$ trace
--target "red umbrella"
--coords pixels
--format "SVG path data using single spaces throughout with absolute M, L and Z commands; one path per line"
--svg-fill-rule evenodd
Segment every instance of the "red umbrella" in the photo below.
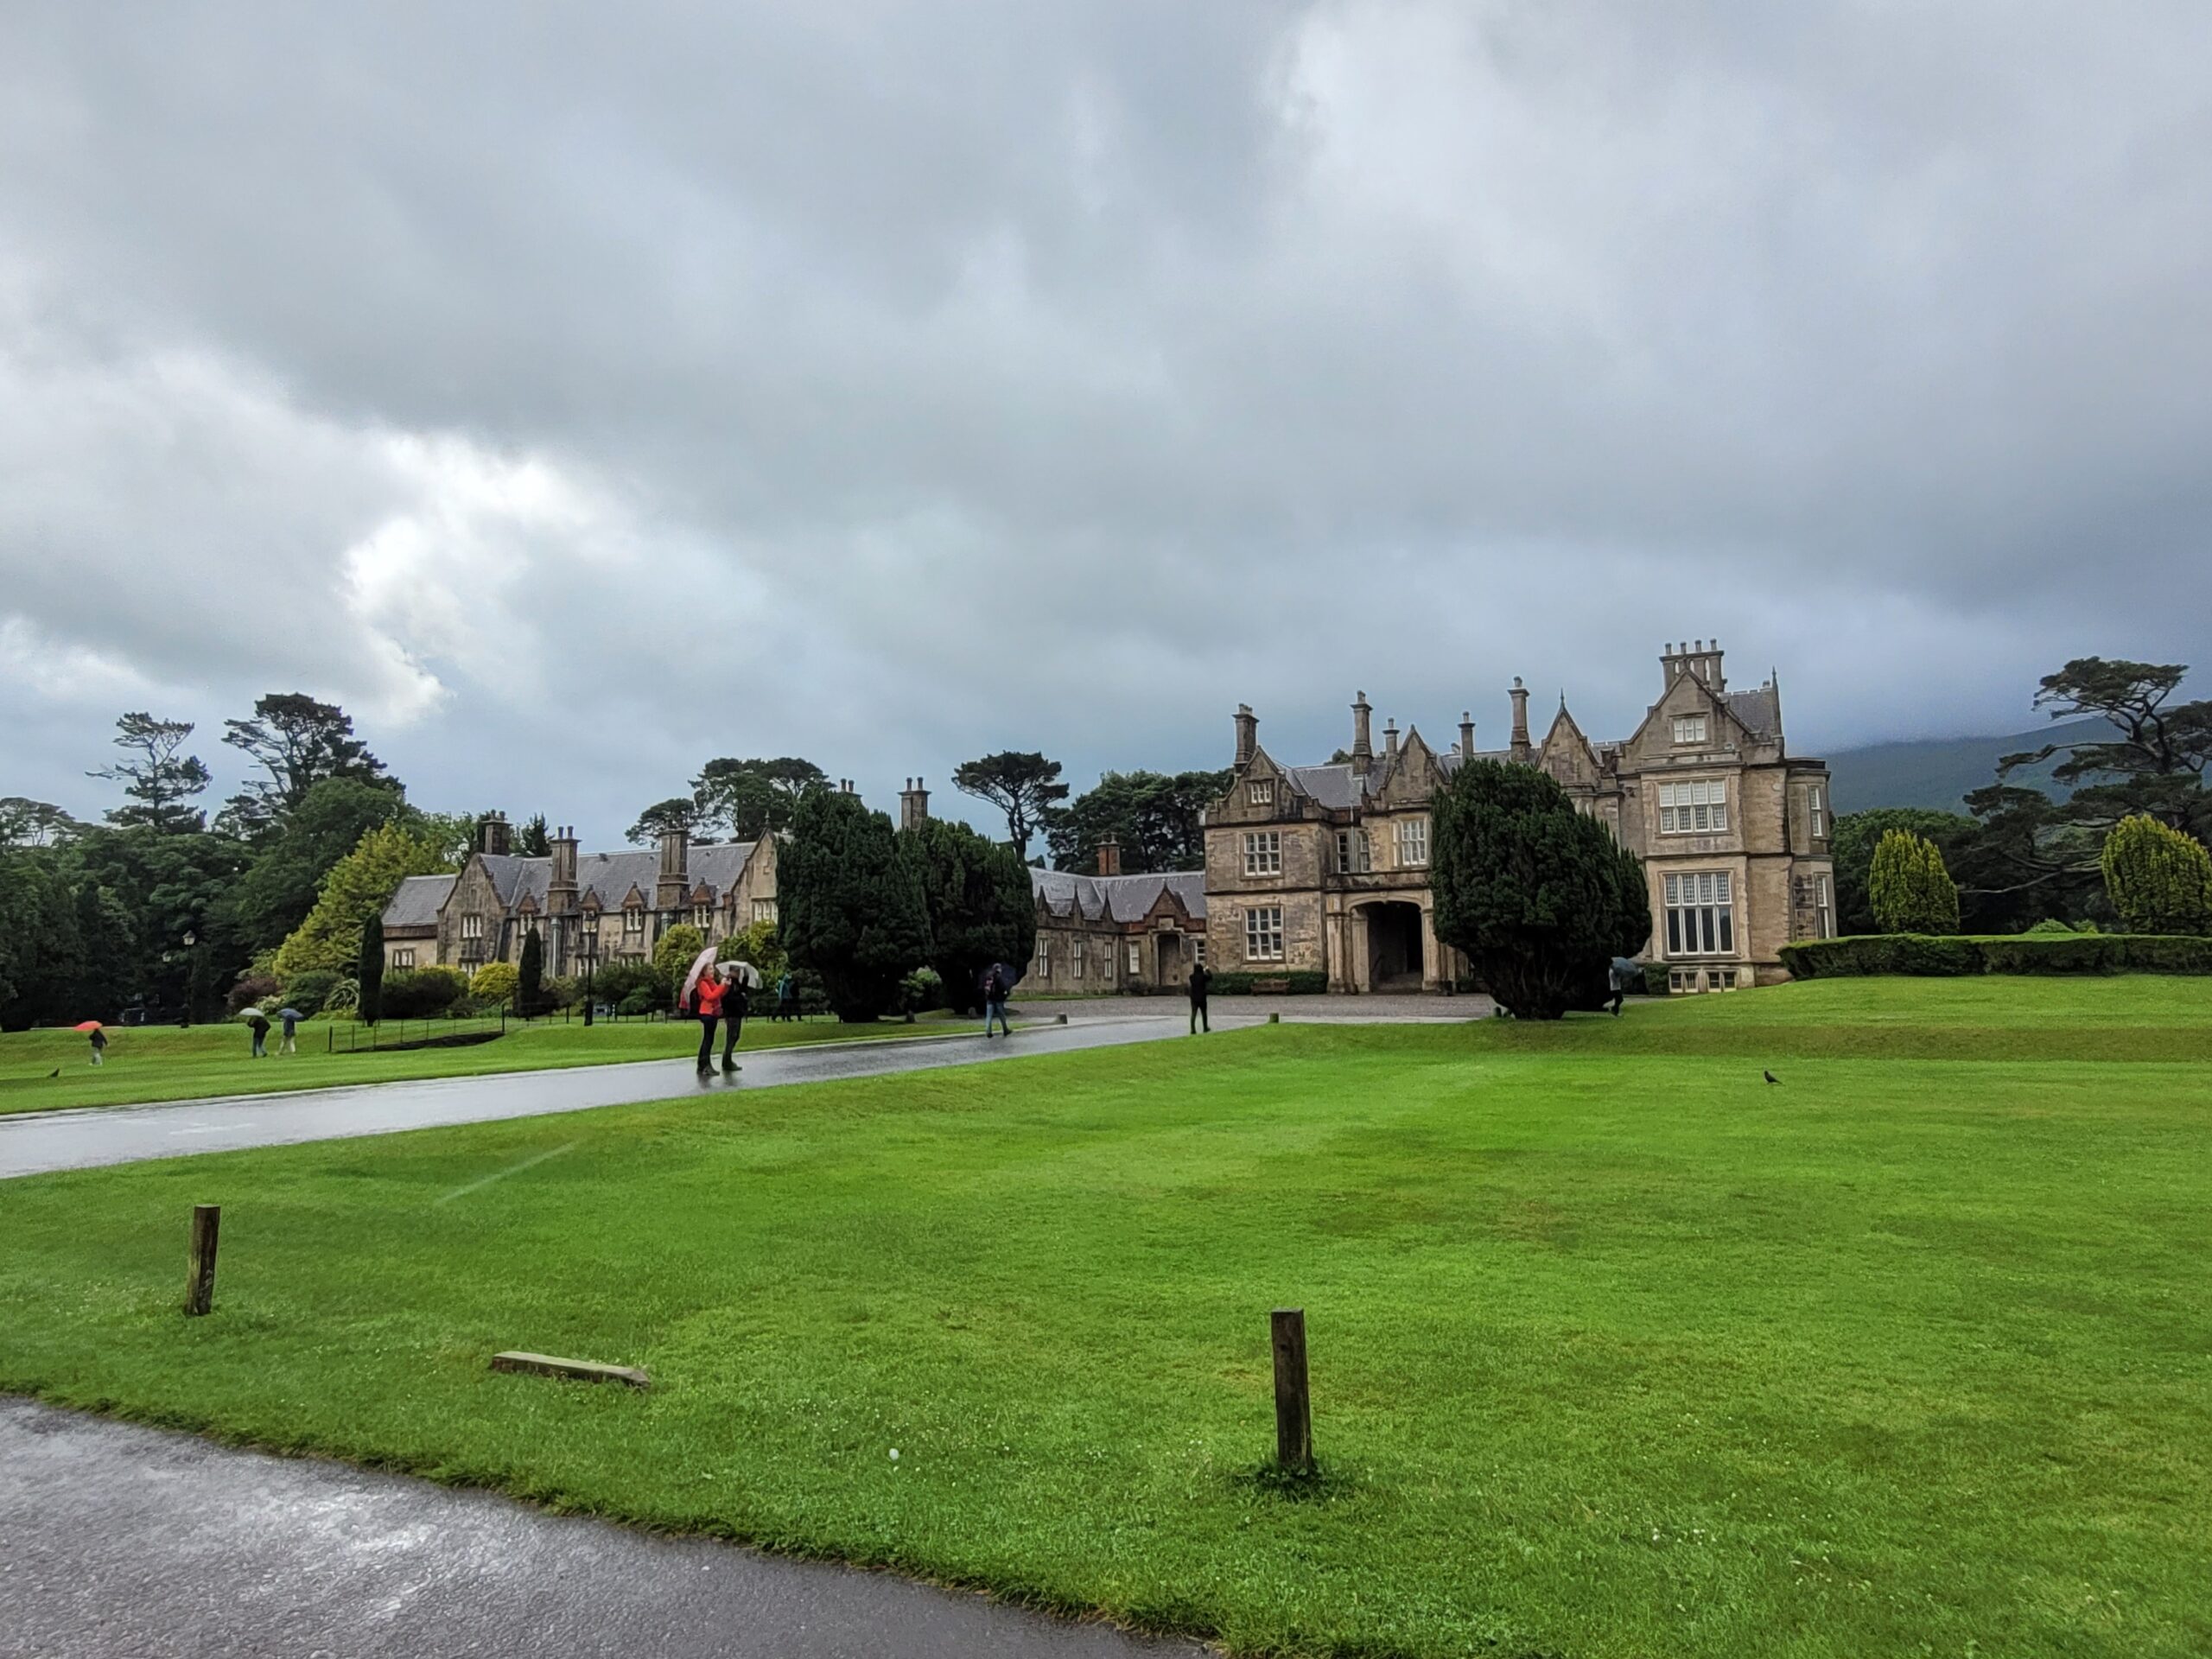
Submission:
M 72 1028 L 82 1033 L 103 1029 L 103 1022 L 96 1020 L 86 1020 L 77 1024 Z

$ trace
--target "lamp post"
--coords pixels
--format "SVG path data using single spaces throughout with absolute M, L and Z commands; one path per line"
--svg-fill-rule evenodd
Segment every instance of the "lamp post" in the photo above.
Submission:
M 583 1024 L 589 1028 L 594 1022 L 595 1000 L 593 988 L 593 973 L 598 952 L 597 931 L 595 924 L 588 929 L 581 930 L 578 944 L 584 969 L 584 988 L 585 1007 Z
M 194 996 L 197 988 L 198 971 L 197 935 L 194 929 L 188 928 L 181 938 L 188 955 L 187 973 L 183 1013 L 181 1028 L 189 1028 L 193 1021 Z

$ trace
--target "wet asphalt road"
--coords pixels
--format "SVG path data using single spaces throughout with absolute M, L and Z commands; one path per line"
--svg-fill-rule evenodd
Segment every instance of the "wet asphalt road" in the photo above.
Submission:
M 544 1515 L 498 1497 L 334 1464 L 229 1450 L 192 1438 L 0 1398 L 0 1653 L 8 1659 L 213 1658 L 445 1659 L 448 1656 L 658 1656 L 661 1659 L 1122 1659 L 1203 1652 L 1191 1644 L 1149 1643 L 1099 1625 L 1074 1624 L 882 1574 L 773 1558 L 705 1541 L 659 1538 L 594 1521 Z
M 734 1078 L 699 1078 L 688 1060 L 666 1060 L 414 1081 L 127 1107 L 109 1107 L 0 1116 L 0 1179 L 42 1172 L 560 1112 L 671 1098 L 691 1093 L 865 1077 L 1152 1040 L 1185 1033 L 1183 1018 L 1148 1015 L 1022 1026 L 1011 1040 L 972 1035 L 867 1042 L 831 1042 L 753 1052 Z

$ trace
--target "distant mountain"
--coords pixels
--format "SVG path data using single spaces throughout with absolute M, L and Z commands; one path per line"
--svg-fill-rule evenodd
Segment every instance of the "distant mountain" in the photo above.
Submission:
M 1910 806 L 1962 811 L 1965 794 L 1995 781 L 1997 760 L 2004 754 L 2032 751 L 2047 743 L 2092 736 L 2105 723 L 2094 718 L 2059 722 L 2009 735 L 1885 743 L 1829 754 L 1834 810 L 1841 814 L 1879 806 Z M 2009 781 L 2044 790 L 2061 799 L 2069 791 L 2050 781 L 2050 770 L 2062 757 L 2056 756 L 2040 766 L 2018 770 Z

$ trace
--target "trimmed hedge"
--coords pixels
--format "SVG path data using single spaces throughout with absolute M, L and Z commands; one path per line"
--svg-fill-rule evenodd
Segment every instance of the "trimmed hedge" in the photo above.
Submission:
M 1849 937 L 1784 945 L 1779 952 L 1783 963 L 1796 978 L 1887 976 L 1959 976 L 1987 973 L 2057 976 L 2117 974 L 2128 971 L 2212 976 L 2212 938 L 2120 934 L 2030 934 L 1969 937 L 1897 934 Z
M 1209 994 L 1232 995 L 1262 994 L 1319 995 L 1327 991 L 1327 975 L 1322 970 L 1294 970 L 1267 972 L 1238 970 L 1216 973 L 1211 976 Z

